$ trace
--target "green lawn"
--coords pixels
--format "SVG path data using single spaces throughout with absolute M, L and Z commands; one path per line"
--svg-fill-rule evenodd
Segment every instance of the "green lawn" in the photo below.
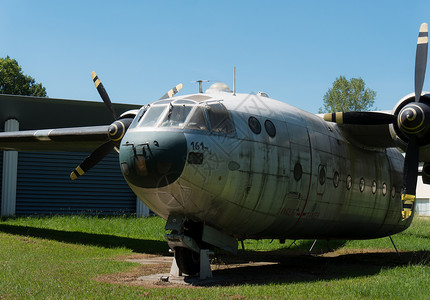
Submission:
M 414 220 L 410 229 L 393 237 L 399 249 L 403 252 L 401 260 L 397 259 L 388 238 L 363 241 L 331 241 L 330 246 L 347 254 L 339 257 L 305 256 L 296 254 L 306 252 L 312 241 L 299 241 L 287 250 L 292 241 L 281 244 L 277 241 L 245 241 L 246 254 L 233 259 L 261 258 L 282 261 L 269 269 L 250 268 L 250 272 L 260 272 L 263 279 L 255 283 L 197 288 L 162 288 L 150 289 L 142 287 L 103 283 L 94 279 L 104 274 L 115 274 L 133 269 L 137 264 L 122 261 L 117 258 L 140 253 L 168 255 L 168 248 L 164 238 L 164 221 L 157 217 L 144 219 L 127 217 L 54 216 L 39 218 L 13 218 L 0 221 L 0 299 L 62 299 L 138 298 L 149 297 L 166 299 L 177 298 L 208 298 L 239 299 L 243 297 L 252 299 L 307 298 L 362 298 L 423 299 L 430 298 L 428 290 L 430 283 L 430 219 L 421 218 Z M 318 242 L 314 249 L 314 253 L 326 252 L 326 242 Z M 355 249 L 379 249 L 369 253 L 357 254 Z M 381 249 L 386 249 L 392 253 L 380 253 Z M 281 270 L 285 276 L 274 276 Z M 289 274 L 288 269 L 294 270 Z

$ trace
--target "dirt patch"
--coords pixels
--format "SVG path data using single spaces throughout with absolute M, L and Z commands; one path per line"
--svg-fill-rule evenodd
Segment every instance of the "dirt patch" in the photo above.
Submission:
M 332 252 L 315 255 L 308 255 L 304 253 L 285 251 L 273 251 L 266 252 L 250 251 L 242 252 L 237 255 L 219 254 L 211 260 L 211 267 L 213 274 L 213 278 L 201 280 L 197 277 L 188 276 L 176 277 L 169 274 L 173 257 L 139 254 L 119 258 L 120 260 L 133 262 L 141 264 L 126 272 L 99 276 L 94 280 L 114 284 L 141 286 L 152 288 L 197 288 L 207 286 L 225 286 L 247 284 L 262 284 L 325 280 L 331 279 L 373 275 L 379 273 L 381 269 L 394 267 L 400 265 L 429 261 L 430 254 L 426 252 L 402 252 L 400 259 L 395 251 L 388 249 L 341 249 Z
M 98 276 L 95 280 L 100 282 L 104 282 L 114 284 L 128 285 L 139 286 L 147 286 L 140 280 L 137 279 L 142 276 L 146 276 L 159 273 L 169 273 L 171 264 L 173 258 L 154 255 L 142 254 L 135 254 L 130 256 L 122 256 L 117 258 L 118 260 L 123 261 L 135 262 L 141 264 L 135 267 L 128 271 L 116 274 L 109 274 Z M 166 262 L 166 258 L 168 259 Z

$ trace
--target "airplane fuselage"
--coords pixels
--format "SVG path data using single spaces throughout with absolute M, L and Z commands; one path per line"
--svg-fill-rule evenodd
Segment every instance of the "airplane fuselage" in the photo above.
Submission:
M 201 222 L 239 239 L 285 238 L 298 239 L 362 239 L 379 237 L 400 232 L 409 226 L 412 218 L 402 221 L 401 210 L 401 199 L 403 156 L 395 148 L 367 150 L 348 141 L 336 124 L 326 122 L 319 116 L 311 114 L 265 96 L 221 92 L 177 97 L 172 100 L 155 102 L 142 110 L 128 130 L 121 143 L 120 162 L 125 178 L 136 195 L 156 213 L 166 219 L 170 216 L 184 216 L 196 222 Z M 176 113 L 180 123 L 171 121 Z

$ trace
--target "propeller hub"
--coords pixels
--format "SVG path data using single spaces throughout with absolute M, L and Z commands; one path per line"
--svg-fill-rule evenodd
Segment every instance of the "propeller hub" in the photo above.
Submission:
M 428 125 L 428 117 L 427 117 L 429 109 L 427 106 L 420 103 L 410 103 L 403 108 L 400 112 L 397 120 L 398 126 L 405 134 L 410 135 L 415 135 L 423 131 Z
M 121 140 L 131 123 L 133 119 L 131 118 L 124 118 L 126 119 L 121 119 L 114 122 L 109 126 L 108 131 L 109 139 L 116 142 Z

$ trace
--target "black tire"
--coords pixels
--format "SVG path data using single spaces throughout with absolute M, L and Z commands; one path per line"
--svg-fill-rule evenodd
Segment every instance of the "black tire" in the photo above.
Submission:
M 179 270 L 184 274 L 190 275 L 190 276 L 198 274 L 200 270 L 200 257 L 199 253 L 193 251 L 187 248 L 181 247 L 177 247 L 173 250 L 175 250 L 175 257 Z

